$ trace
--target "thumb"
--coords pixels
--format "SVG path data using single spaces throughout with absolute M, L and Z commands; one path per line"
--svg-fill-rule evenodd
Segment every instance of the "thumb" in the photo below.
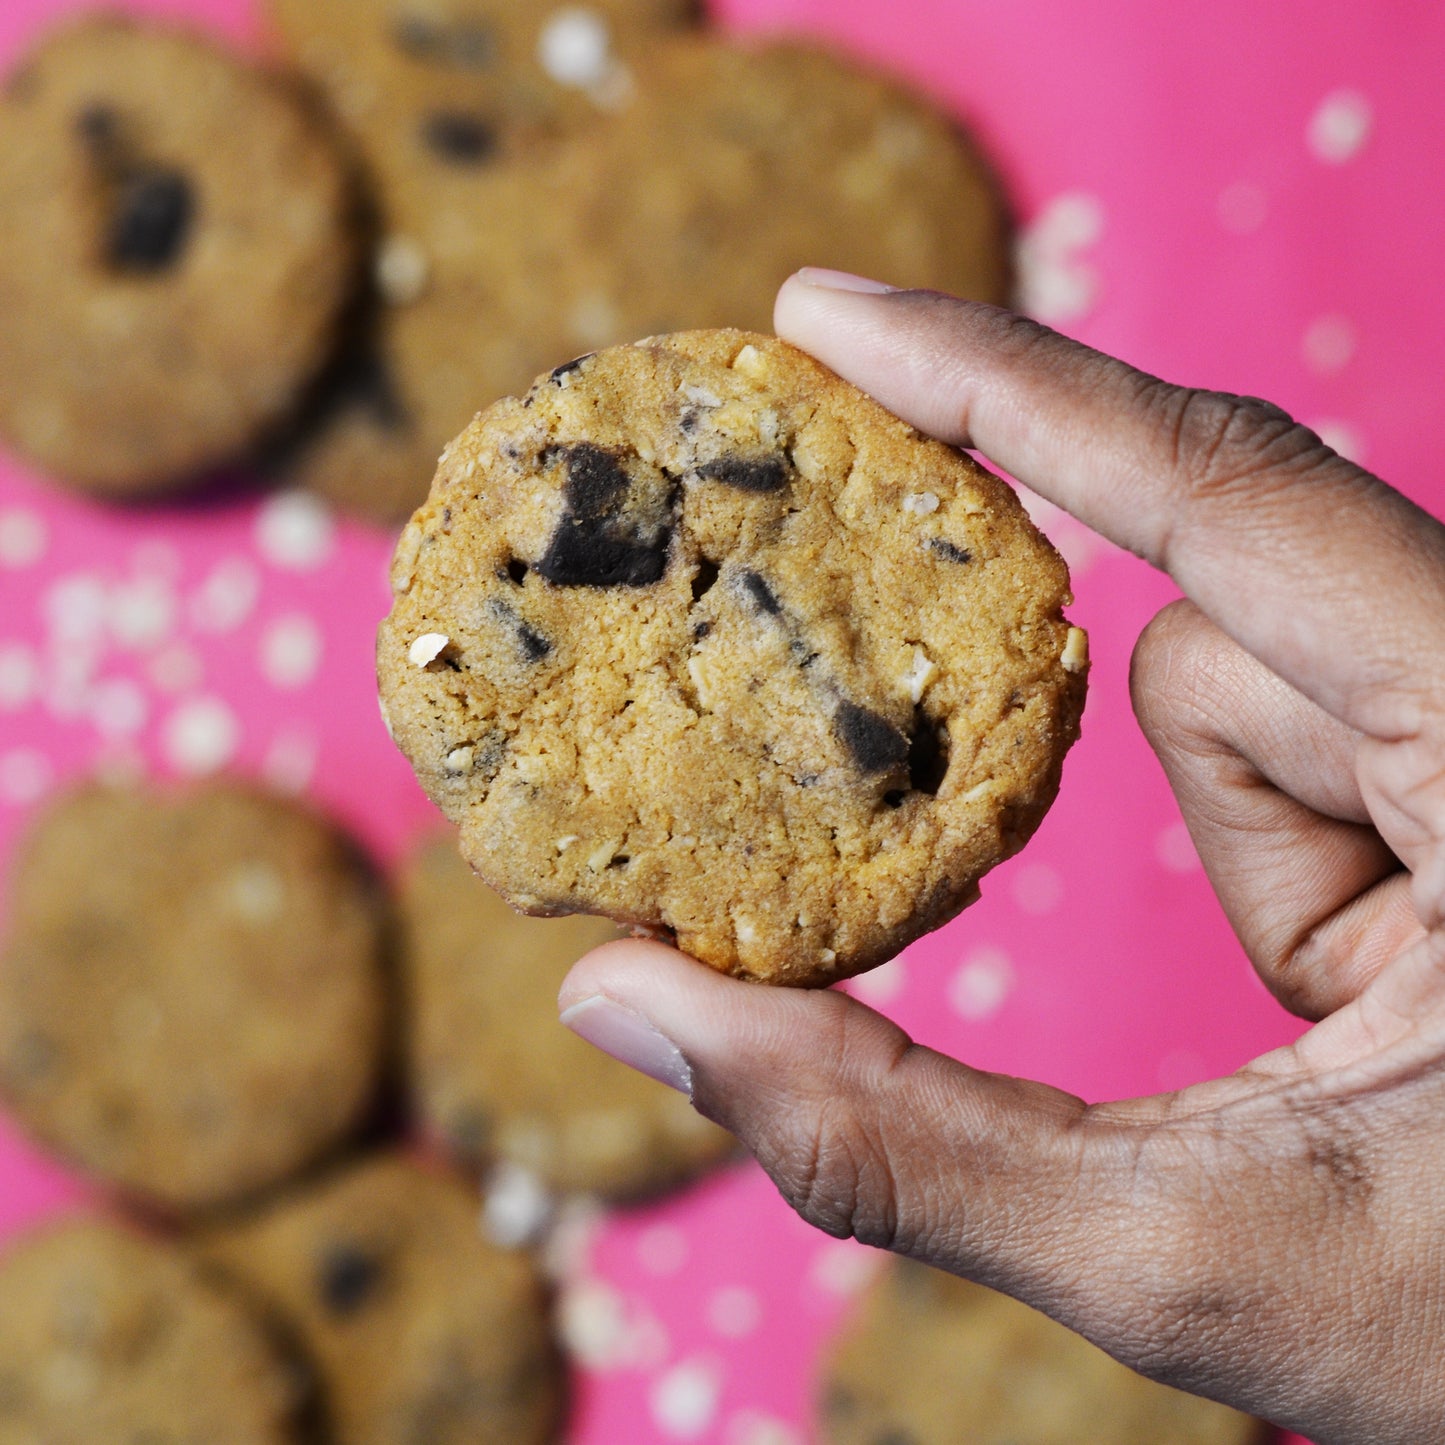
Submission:
M 560 992 L 563 1023 L 618 1059 L 689 1094 L 696 1108 L 740 1138 L 797 1213 L 824 1231 L 933 1262 L 1069 1315 L 1066 1295 L 1083 1286 L 1078 1263 L 1098 1254 L 1082 1237 L 1108 1230 L 1108 1212 L 1102 1188 L 1080 1189 L 1080 1173 L 1095 1173 L 1081 1101 L 1043 1085 L 982 1073 L 914 1043 L 894 1024 L 841 992 L 768 988 L 726 977 L 660 944 L 627 940 L 599 949 L 576 964 Z

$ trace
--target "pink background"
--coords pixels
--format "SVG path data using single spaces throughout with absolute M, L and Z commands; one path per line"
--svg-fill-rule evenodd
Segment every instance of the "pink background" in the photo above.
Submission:
M 1021 222 L 1022 299 L 1044 320 L 1171 378 L 1269 396 L 1439 514 L 1445 507 L 1442 476 L 1445 194 L 1436 174 L 1445 139 L 1445 13 L 1433 0 L 1160 6 L 1153 0 L 718 0 L 717 16 L 735 29 L 788 27 L 832 38 L 917 80 L 973 121 L 1003 172 Z M 72 499 L 0 457 L 0 856 L 36 806 L 58 782 L 103 764 L 187 774 L 226 766 L 308 792 L 354 824 L 386 863 L 400 854 L 431 813 L 379 724 L 370 676 L 371 631 L 384 610 L 388 539 L 291 495 L 127 512 Z M 1096 662 L 1084 737 L 1070 761 L 1060 802 L 1027 852 L 987 881 L 981 904 L 856 988 L 925 1041 L 988 1068 L 1037 1076 L 1096 1099 L 1174 1087 L 1232 1067 L 1298 1031 L 1259 987 L 1212 899 L 1169 794 L 1129 712 L 1125 677 L 1132 640 L 1171 589 L 1136 562 L 1043 505 L 1038 518 L 1070 558 Z M 752 1166 L 738 1166 L 679 1198 L 631 1213 L 573 1215 L 564 1314 L 583 1372 L 571 1441 L 796 1445 L 804 1439 L 816 1352 L 872 1264 L 869 1251 L 810 1233 Z M 82 1190 L 0 1124 L 0 1236 L 83 1198 Z M 193 17 L 244 40 L 256 30 L 244 0 L 155 0 L 132 8 Z M 0 64 L 50 16 L 75 7 L 50 0 L 8 0 L 0 9 Z

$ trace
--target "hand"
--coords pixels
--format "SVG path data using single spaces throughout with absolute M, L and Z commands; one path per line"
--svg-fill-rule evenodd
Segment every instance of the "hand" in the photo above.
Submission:
M 1265 402 L 1173 387 L 1010 314 L 937 295 L 864 289 L 853 279 L 805 271 L 779 293 L 776 328 L 924 431 L 981 453 L 1089 525 L 1169 573 L 1185 595 L 1145 629 L 1132 668 L 1135 711 L 1164 765 L 1213 886 L 1262 979 L 1288 1008 L 1320 1023 L 1233 1075 L 1172 1094 L 1096 1107 L 1042 1085 L 983 1073 L 913 1044 L 897 1027 L 842 993 L 772 990 L 722 977 L 656 943 L 615 943 L 578 963 L 561 991 L 566 1023 L 601 1047 L 690 1093 L 696 1106 L 742 1139 L 799 1213 L 825 1231 L 905 1253 L 1010 1293 L 1058 1318 L 1148 1376 L 1237 1405 L 1328 1445 L 1445 1440 L 1445 916 L 1445 528 Z

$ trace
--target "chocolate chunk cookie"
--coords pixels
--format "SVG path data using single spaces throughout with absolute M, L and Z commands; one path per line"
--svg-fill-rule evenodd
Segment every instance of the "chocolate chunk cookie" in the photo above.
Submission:
M 318 1374 L 333 1445 L 473 1445 L 484 1440 L 526 1445 L 554 1440 L 565 1396 L 559 1355 L 550 1333 L 545 1292 L 528 1258 L 492 1247 L 481 1237 L 476 1192 L 398 1158 L 381 1158 L 333 1177 L 202 1243 L 207 1256 L 274 1312 L 310 1358 Z
M 613 1062 L 557 1025 L 557 991 L 569 967 L 587 950 L 619 935 L 602 919 L 536 920 L 518 915 L 473 875 L 449 837 L 422 848 L 405 873 L 401 893 L 403 981 L 409 1004 L 409 1043 L 414 1082 L 424 1119 L 451 1152 L 472 1165 L 495 1157 L 519 1165 L 557 1191 L 587 1191 L 620 1198 L 648 1194 L 677 1182 L 729 1152 L 732 1138 L 699 1116 L 679 1094 Z
M 114 1225 L 97 1222 L 71 1222 L 22 1240 L 0 1260 L 0 1440 L 6 1445 L 52 1442 L 61 1445 L 145 1445 L 190 1441 L 216 1445 L 296 1445 L 292 1424 L 298 1382 L 272 1349 L 251 1312 L 178 1253 Z
M 211 784 L 183 789 L 90 787 L 57 803 L 28 837 L 13 874 L 7 940 L 0 956 L 0 1091 L 21 1124 L 95 1174 L 177 1209 L 197 1209 L 226 1202 L 275 1183 L 333 1146 L 348 1132 L 371 1098 L 378 1071 L 384 1009 L 379 910 L 374 885 L 346 839 L 297 804 L 237 785 Z
M 833 1347 L 825 1364 L 819 1407 L 819 1439 L 827 1445 L 953 1445 L 965 1437 L 971 1445 L 1192 1445 L 1259 1445 L 1270 1436 L 1266 1427 L 1223 1406 L 1147 1381 L 1065 1328 L 1012 1299 L 915 1263 L 892 1263 L 862 1301 L 860 1312 Z
M 90 17 L 54 34 L 12 75 L 0 99 L 0 433 L 39 466 L 99 494 L 124 495 L 170 487 L 238 454 L 287 414 L 329 355 L 335 324 L 354 280 L 350 185 L 330 133 L 285 84 L 186 33 L 112 17 Z
M 460 829 L 462 853 L 514 905 L 534 913 L 596 912 L 668 937 L 715 968 L 776 983 L 820 985 L 879 963 L 977 897 L 977 878 L 1024 843 L 1055 794 L 1064 753 L 1077 735 L 1087 663 L 1085 636 L 1060 614 L 1069 588 L 1064 563 L 1031 525 L 1009 487 L 949 447 L 923 437 L 800 351 L 759 335 L 719 330 L 658 338 L 561 365 L 524 396 L 493 405 L 445 453 L 429 499 L 401 536 L 393 566 L 394 606 L 379 635 L 379 685 L 394 734 L 428 792 Z

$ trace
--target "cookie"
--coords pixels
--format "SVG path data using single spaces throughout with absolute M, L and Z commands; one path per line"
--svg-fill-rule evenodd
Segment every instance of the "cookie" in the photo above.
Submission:
M 22 1240 L 0 1260 L 0 1441 L 7 1445 L 53 1442 L 74 1445 L 133 1445 L 204 1441 L 208 1445 L 297 1445 L 292 1421 L 298 1393 L 296 1376 L 276 1354 L 250 1311 L 178 1253 L 114 1225 L 97 1221 L 67 1223 Z
M 971 1445 L 1127 1445 L 1264 1445 L 1268 1428 L 1228 1408 L 1146 1380 L 1062 1326 L 1010 1298 L 909 1261 L 889 1265 L 827 1357 L 820 1396 L 819 1439 L 826 1445 L 954 1445 L 965 1437 Z
M 403 532 L 392 566 L 393 606 L 378 635 L 379 682 L 388 725 L 428 793 L 460 829 L 462 853 L 515 906 L 532 913 L 596 912 L 667 938 L 717 969 L 767 982 L 821 985 L 877 964 L 975 899 L 980 875 L 1023 844 L 1053 798 L 1084 700 L 1086 639 L 1061 616 L 1069 585 L 1063 561 L 1032 526 L 1009 486 L 954 450 L 920 435 L 803 353 L 764 336 L 719 330 L 657 338 L 560 366 L 525 395 L 490 407 L 445 453 L 428 501 Z
M 723 326 L 767 330 L 778 286 L 802 265 L 830 267 L 999 304 L 1010 291 L 1009 228 L 997 181 L 957 123 L 916 91 L 823 49 L 794 42 L 728 42 L 701 36 L 669 39 L 652 47 L 632 98 L 609 127 L 597 127 L 560 158 L 551 206 L 571 208 L 584 241 L 570 266 L 558 272 L 559 305 L 579 313 L 610 311 L 616 318 L 614 334 L 576 348 L 683 329 Z
M 0 1092 L 21 1124 L 99 1177 L 179 1210 L 210 1207 L 270 1186 L 329 1150 L 349 1132 L 372 1098 L 380 1063 L 385 1002 L 377 889 L 347 839 L 299 805 L 240 785 L 214 783 L 181 789 L 88 787 L 55 804 L 29 835 L 13 871 L 7 941 L 0 953 Z
M 619 935 L 615 927 L 595 918 L 540 920 L 518 915 L 474 876 L 449 837 L 432 841 L 417 854 L 404 874 L 400 895 L 402 976 L 409 1012 L 409 1051 L 413 1084 L 426 1125 L 456 1157 L 473 1166 L 496 1158 L 524 1168 L 555 1191 L 586 1191 L 616 1198 L 649 1194 L 686 1178 L 731 1151 L 731 1136 L 702 1118 L 675 1092 L 620 1066 L 558 1026 L 556 996 L 567 970 L 584 952 Z
M 351 187 L 342 156 L 324 124 L 288 85 L 187 33 L 111 17 L 91 17 L 53 34 L 12 76 L 0 100 L 0 434 L 36 464 L 92 492 L 120 496 L 172 487 L 240 453 L 286 416 L 330 355 L 336 324 L 355 280 Z
M 479 1233 L 479 1202 L 473 1190 L 398 1158 L 380 1158 L 361 1165 L 275 1204 L 257 1218 L 203 1241 L 205 1255 L 275 1313 L 317 1371 L 332 1445 L 469 1445 L 488 1440 L 523 1445 L 554 1440 L 566 1399 L 560 1359 L 549 1329 L 547 1297 L 534 1267 L 524 1255 L 495 1249 Z

